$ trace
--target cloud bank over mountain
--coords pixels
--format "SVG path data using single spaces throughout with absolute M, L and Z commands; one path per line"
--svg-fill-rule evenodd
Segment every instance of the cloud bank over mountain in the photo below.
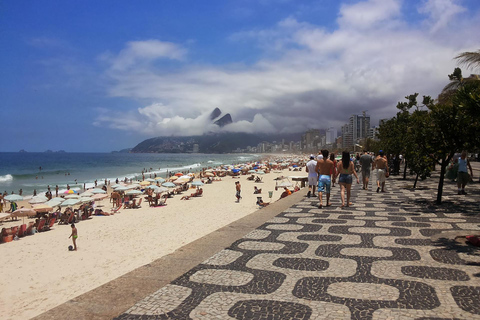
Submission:
M 250 47 L 261 52 L 255 61 L 239 61 L 226 64 L 205 63 L 197 59 L 188 42 L 182 43 L 153 39 L 130 41 L 118 52 L 103 54 L 99 59 L 106 68 L 104 76 L 109 96 L 134 100 L 139 106 L 123 112 L 112 113 L 110 109 L 97 109 L 96 125 L 155 136 L 180 135 L 197 135 L 207 132 L 285 133 L 303 131 L 308 128 L 340 127 L 353 114 L 368 110 L 374 126 L 381 119 L 395 115 L 395 104 L 407 95 L 415 92 L 436 96 L 448 81 L 447 75 L 455 68 L 454 56 L 463 51 L 478 50 L 478 30 L 479 12 L 469 19 L 461 18 L 465 11 L 458 0 L 437 0 L 420 1 L 415 9 L 418 19 L 413 24 L 402 0 L 370 0 L 340 5 L 334 28 L 299 20 L 294 13 L 268 28 L 243 30 L 230 34 L 224 45 Z M 210 115 L 216 106 L 233 117 L 233 123 L 220 127 L 211 122 Z

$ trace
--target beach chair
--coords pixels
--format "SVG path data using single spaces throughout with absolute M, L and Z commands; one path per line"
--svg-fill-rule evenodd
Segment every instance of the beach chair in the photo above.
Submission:
M 44 226 L 42 231 L 46 231 L 51 230 L 51 229 L 53 226 L 56 220 L 56 218 L 51 218 L 49 222 L 49 224 Z
M 26 236 L 27 225 L 25 224 L 23 224 L 19 227 L 18 232 L 18 237 L 22 237 Z
M 45 225 L 46 220 L 45 219 L 41 219 L 39 222 L 39 224 L 37 230 L 38 232 L 42 232 Z M 72 213 L 73 215 L 73 212 Z
M 67 222 L 66 223 L 66 224 L 70 224 L 74 222 L 75 218 L 75 213 L 73 212 L 71 212 L 69 217 L 68 218 Z
M 32 231 L 34 226 L 34 222 L 29 222 L 29 224 L 26 230 L 26 235 L 31 235 L 32 233 Z

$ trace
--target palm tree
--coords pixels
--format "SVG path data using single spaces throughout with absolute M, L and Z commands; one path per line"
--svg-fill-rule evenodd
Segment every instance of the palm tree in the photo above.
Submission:
M 465 67 L 470 68 L 480 67 L 480 50 L 476 51 L 478 52 L 464 52 L 455 57 L 455 59 L 459 61 L 459 63 L 465 65 Z

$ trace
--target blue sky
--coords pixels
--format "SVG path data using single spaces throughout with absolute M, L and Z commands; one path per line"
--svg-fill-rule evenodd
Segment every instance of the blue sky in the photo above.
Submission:
M 480 50 L 480 0 L 435 0 L 295 1 L 291 0 L 151 1 L 15 1 L 2 1 L 0 8 L 0 116 L 2 120 L 0 151 L 38 151 L 53 150 L 106 152 L 134 146 L 146 138 L 164 135 L 190 135 L 219 130 L 207 119 L 215 106 L 232 115 L 234 123 L 221 130 L 251 132 L 298 132 L 310 128 L 340 127 L 351 114 L 367 110 L 376 125 L 379 119 L 395 115 L 395 104 L 407 95 L 416 92 L 436 97 L 448 80 L 447 76 L 456 65 L 453 57 L 461 52 Z M 464 74 L 479 73 L 479 70 L 464 70 Z

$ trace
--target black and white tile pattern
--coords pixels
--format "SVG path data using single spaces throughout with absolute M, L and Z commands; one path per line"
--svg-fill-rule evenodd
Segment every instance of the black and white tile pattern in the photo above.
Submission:
M 480 252 L 476 248 L 460 245 L 451 240 L 434 237 L 446 231 L 480 230 L 480 219 L 474 205 L 465 206 L 454 203 L 473 199 L 457 195 L 453 184 L 451 192 L 445 192 L 446 205 L 435 206 L 426 201 L 434 198 L 435 180 L 423 183 L 428 188 L 415 192 L 400 188 L 406 183 L 396 178 L 389 178 L 387 194 L 361 190 L 356 184 L 352 190 L 355 206 L 348 208 L 339 208 L 339 187 L 332 188 L 332 207 L 316 208 L 317 201 L 306 198 L 250 233 L 135 305 L 116 319 L 280 319 L 480 319 Z M 468 187 L 474 192 L 480 190 L 477 184 Z

